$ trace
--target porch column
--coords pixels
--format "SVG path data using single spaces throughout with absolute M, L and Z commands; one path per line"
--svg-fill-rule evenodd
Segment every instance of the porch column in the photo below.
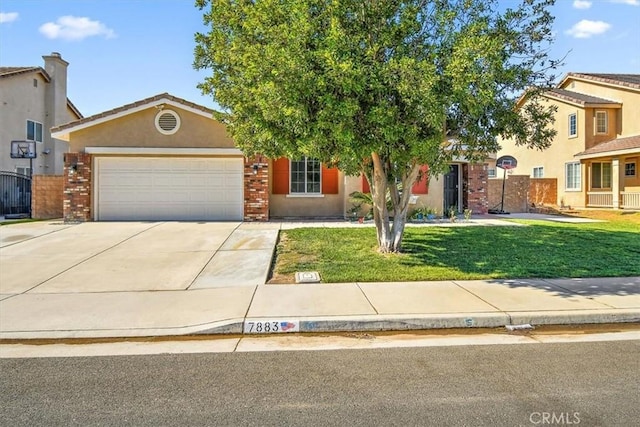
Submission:
M 613 209 L 620 209 L 620 172 L 619 159 L 615 157 L 612 161 L 612 193 L 613 201 L 612 199 Z

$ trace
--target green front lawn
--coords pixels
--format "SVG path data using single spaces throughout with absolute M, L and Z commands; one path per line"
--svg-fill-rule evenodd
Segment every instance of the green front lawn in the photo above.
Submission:
M 323 282 L 452 280 L 501 278 L 604 277 L 640 275 L 640 223 L 623 220 L 604 223 L 575 224 L 544 221 L 513 221 L 527 226 L 411 227 L 406 229 L 403 254 L 379 254 L 376 250 L 375 228 L 312 228 L 281 231 L 272 282 L 291 283 L 295 271 L 319 271 Z

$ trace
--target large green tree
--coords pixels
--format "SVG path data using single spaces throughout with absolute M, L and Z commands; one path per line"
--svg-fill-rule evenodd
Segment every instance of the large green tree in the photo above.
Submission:
M 203 93 L 211 94 L 224 111 L 216 117 L 226 123 L 238 146 L 248 155 L 263 154 L 271 158 L 308 156 L 336 166 L 350 174 L 363 173 L 370 183 L 379 248 L 383 252 L 400 252 L 410 198 L 410 188 L 421 176 L 421 165 L 429 164 L 429 175 L 440 174 L 454 158 L 480 159 L 499 148 L 495 137 L 501 135 L 532 147 L 544 148 L 550 144 L 552 111 L 541 103 L 538 94 L 556 78 L 551 73 L 557 64 L 547 57 L 553 19 L 548 10 L 554 0 L 523 0 L 516 8 L 502 9 L 494 0 L 196 0 L 210 31 L 196 34 L 195 67 L 213 72 L 199 86 Z M 525 108 L 514 109 L 516 97 L 526 90 L 529 98 Z M 387 207 L 386 198 L 391 197 L 391 208 Z

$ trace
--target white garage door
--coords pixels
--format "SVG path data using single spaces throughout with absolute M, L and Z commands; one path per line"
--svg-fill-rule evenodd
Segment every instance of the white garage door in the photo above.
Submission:
M 181 158 L 159 157 L 152 158 L 130 157 L 96 157 L 97 197 L 96 220 L 243 220 L 243 158 Z

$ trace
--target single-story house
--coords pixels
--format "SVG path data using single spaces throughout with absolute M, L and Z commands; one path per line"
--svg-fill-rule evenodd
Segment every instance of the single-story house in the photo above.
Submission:
M 224 125 L 212 118 L 213 110 L 165 93 L 52 128 L 52 136 L 69 142 L 69 153 L 65 154 L 64 185 L 64 218 L 68 221 L 157 220 L 229 220 L 266 221 L 270 218 L 349 218 L 353 210 L 350 194 L 355 191 L 369 191 L 365 179 L 348 176 L 313 159 L 268 159 L 262 156 L 250 158 L 244 156 L 227 133 Z M 487 213 L 487 164 L 474 164 L 461 160 L 451 164 L 450 172 L 437 179 L 425 180 L 417 183 L 412 190 L 416 207 L 431 207 L 440 211 L 453 207 L 461 211 L 468 208 L 477 213 Z

